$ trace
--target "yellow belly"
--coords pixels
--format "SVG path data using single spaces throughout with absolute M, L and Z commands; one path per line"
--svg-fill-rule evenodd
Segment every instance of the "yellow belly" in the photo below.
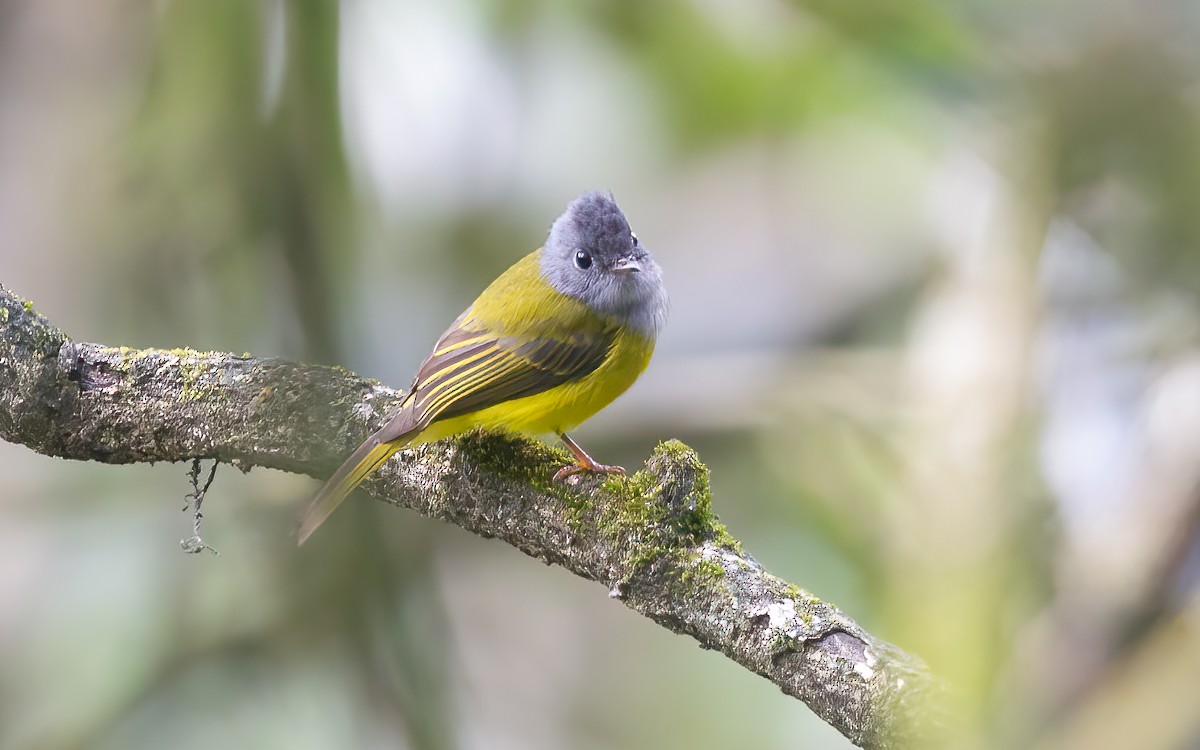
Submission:
M 506 402 L 431 424 L 412 441 L 414 445 L 439 439 L 464 432 L 474 428 L 501 429 L 531 434 L 558 433 L 572 429 L 605 407 L 630 387 L 649 364 L 655 342 L 637 332 L 623 331 L 617 335 L 606 359 L 598 368 L 582 378 L 534 395 Z

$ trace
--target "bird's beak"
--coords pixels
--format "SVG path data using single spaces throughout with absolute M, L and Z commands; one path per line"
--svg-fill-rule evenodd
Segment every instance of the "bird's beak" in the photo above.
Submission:
M 617 273 L 635 273 L 642 271 L 640 264 L 634 259 L 627 257 L 622 257 L 617 260 L 612 270 Z

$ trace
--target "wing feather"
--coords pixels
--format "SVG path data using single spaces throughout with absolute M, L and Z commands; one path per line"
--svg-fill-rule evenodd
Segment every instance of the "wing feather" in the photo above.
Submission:
M 433 352 L 419 369 L 413 392 L 413 406 L 421 423 L 427 424 L 489 407 L 506 401 L 533 395 L 586 375 L 601 365 L 616 336 L 616 328 L 607 328 L 591 332 L 576 332 L 565 338 L 544 337 L 526 338 L 496 335 L 484 330 L 472 329 L 465 318 L 461 318 L 439 340 Z

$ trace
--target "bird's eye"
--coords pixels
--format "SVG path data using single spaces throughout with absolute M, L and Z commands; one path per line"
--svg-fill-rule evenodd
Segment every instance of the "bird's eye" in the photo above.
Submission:
M 632 243 L 634 247 L 638 247 L 639 245 L 639 240 L 636 234 L 635 233 L 631 233 Z
M 574 261 L 577 267 L 582 270 L 586 270 L 592 266 L 593 260 L 591 254 L 586 251 L 581 249 L 576 252 L 574 259 Z

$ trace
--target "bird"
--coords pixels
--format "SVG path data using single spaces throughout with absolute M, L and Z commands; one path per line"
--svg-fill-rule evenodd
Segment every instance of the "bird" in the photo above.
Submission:
M 556 481 L 581 472 L 625 474 L 624 468 L 595 462 L 567 433 L 624 393 L 648 366 L 659 334 L 666 322 L 669 303 L 660 266 L 636 235 L 610 192 L 593 190 L 576 197 L 552 224 L 543 246 L 524 256 L 495 279 L 441 336 L 419 368 L 407 393 L 379 430 L 367 437 L 320 489 L 303 516 L 296 535 L 302 545 L 356 487 L 399 450 L 480 428 L 530 434 L 557 434 L 575 460 L 554 473 Z

